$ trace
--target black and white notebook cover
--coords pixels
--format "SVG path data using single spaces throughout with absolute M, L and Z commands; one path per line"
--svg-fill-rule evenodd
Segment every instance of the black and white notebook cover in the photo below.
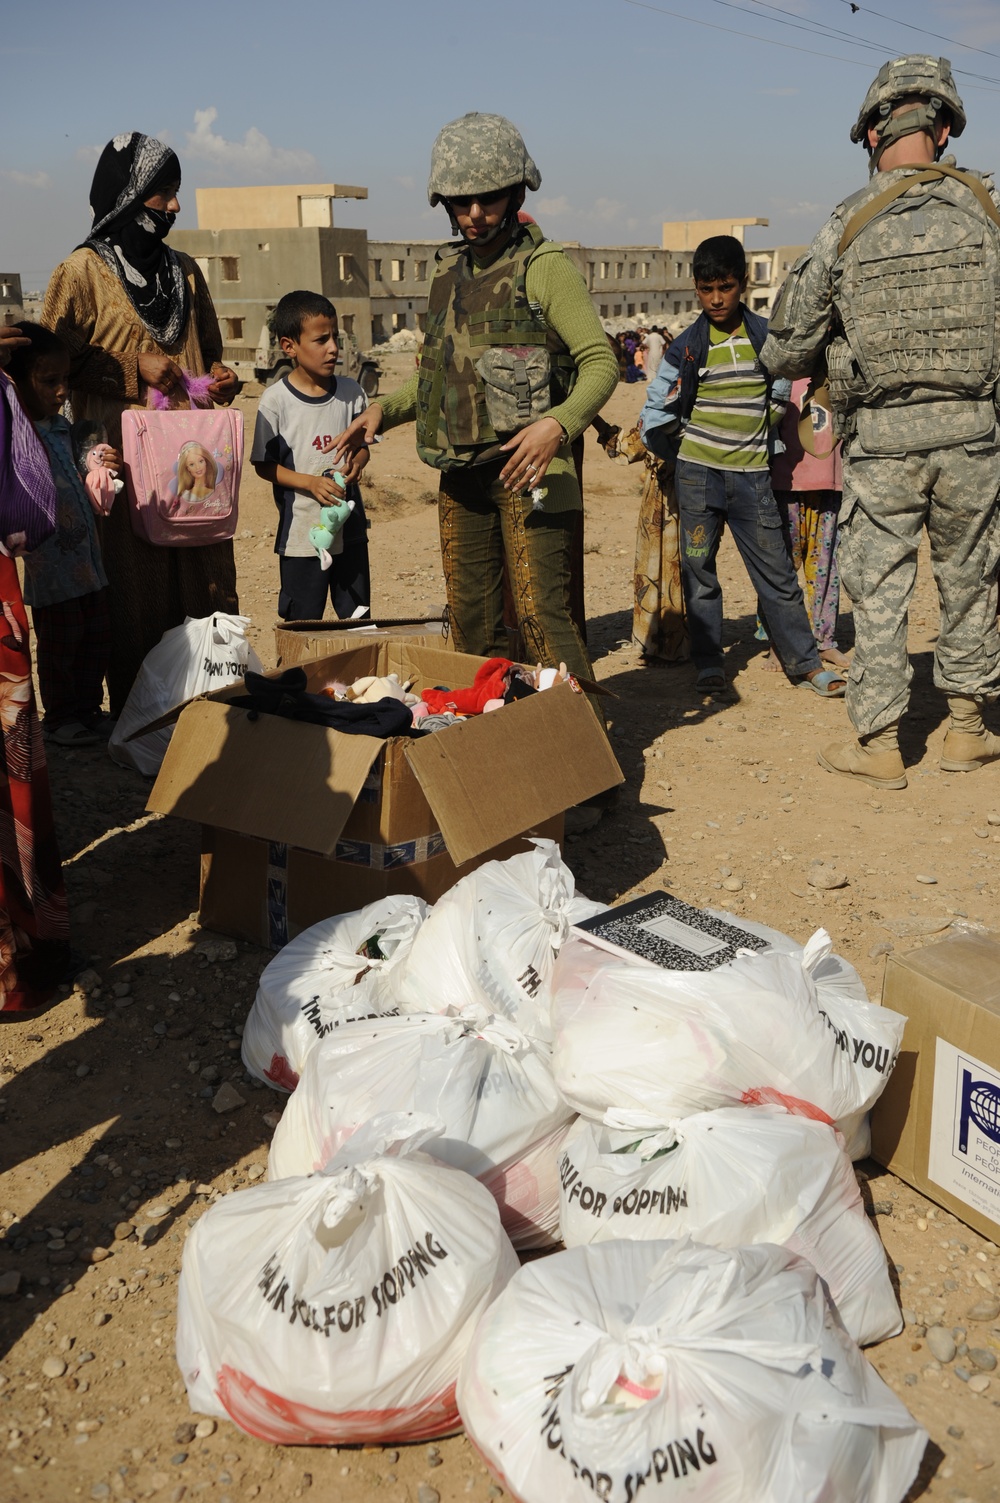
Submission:
M 761 951 L 769 948 L 768 941 L 734 924 L 728 923 L 665 892 L 658 892 L 635 899 L 574 925 L 572 930 L 582 938 L 611 952 L 665 969 L 685 971 L 709 971 L 732 961 L 740 948 Z

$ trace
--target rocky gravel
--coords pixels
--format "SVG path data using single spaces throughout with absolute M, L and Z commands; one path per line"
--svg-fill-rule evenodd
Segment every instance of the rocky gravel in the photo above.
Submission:
M 44 1016 L 6 1021 L 0 1036 L 0 1125 L 5 1152 L 0 1192 L 0 1498 L 20 1503 L 94 1499 L 233 1502 L 321 1497 L 344 1503 L 451 1503 L 504 1497 L 464 1437 L 400 1448 L 295 1449 L 268 1445 L 189 1409 L 173 1355 L 178 1272 L 186 1233 L 213 1202 L 261 1178 L 282 1098 L 245 1075 L 239 1055 L 241 1029 L 268 953 L 200 929 L 197 918 L 198 830 L 144 813 L 148 785 L 95 751 L 51 749 L 54 799 L 82 965 L 74 984 Z M 665 886 L 687 900 L 752 916 L 804 939 L 822 922 L 878 997 L 885 957 L 959 928 L 994 924 L 1000 884 L 1000 768 L 962 778 L 937 769 L 945 708 L 929 682 L 937 606 L 924 568 L 910 625 L 916 672 L 913 714 L 903 736 L 911 787 L 893 795 L 832 778 L 815 765 L 816 746 L 847 732 L 845 711 L 760 670 L 750 588 L 728 543 L 720 556 L 733 693 L 715 702 L 695 696 L 689 667 L 644 667 L 630 642 L 631 560 L 641 473 L 609 462 L 588 440 L 588 600 L 596 675 L 612 690 L 612 740 L 629 782 L 615 811 L 565 847 L 582 890 L 606 901 Z M 933 1437 L 915 1496 L 957 1503 L 1000 1503 L 1000 1250 L 871 1162 L 858 1167 L 864 1195 L 893 1269 L 906 1322 L 902 1335 L 868 1351 L 868 1357 Z M 386 614 L 433 614 L 443 601 L 430 474 L 419 467 L 406 431 L 391 434 L 375 455 L 371 490 L 373 572 Z M 271 662 L 276 569 L 271 547 L 272 503 L 266 488 L 247 480 L 237 546 L 243 606 L 254 618 L 255 646 Z M 607 416 L 631 423 L 642 394 L 622 385 Z M 408 372 L 407 357 L 389 357 L 386 389 Z M 253 396 L 240 400 L 252 421 Z

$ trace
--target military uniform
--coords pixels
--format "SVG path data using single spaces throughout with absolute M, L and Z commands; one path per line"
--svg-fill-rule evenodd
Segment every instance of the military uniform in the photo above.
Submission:
M 1000 215 L 980 176 L 931 163 L 876 172 L 867 188 L 840 204 L 805 254 L 792 268 L 772 314 L 762 359 L 772 372 L 791 377 L 810 374 L 825 353 L 836 424 L 844 441 L 839 556 L 841 579 L 854 604 L 857 646 L 848 676 L 847 709 L 861 738 L 895 725 L 907 707 L 912 672 L 906 645 L 908 608 L 915 581 L 919 543 L 926 525 L 942 618 L 934 662 L 934 682 L 945 694 L 976 700 L 1000 693 L 1000 640 L 996 631 L 1000 458 L 995 401 L 1000 364 Z M 917 89 L 894 82 L 889 70 L 933 64 L 951 80 L 946 61 L 911 57 L 886 66 L 873 86 L 891 101 L 893 88 L 911 96 Z M 872 117 L 864 106 L 852 139 L 862 139 L 862 123 Z M 959 100 L 951 112 L 965 125 Z
M 525 656 L 552 666 L 564 661 L 577 676 L 593 677 L 589 657 L 569 608 L 572 542 L 582 501 L 570 444 L 585 429 L 618 383 L 615 361 L 582 280 L 560 246 L 545 239 L 537 225 L 507 225 L 508 241 L 487 265 L 464 241 L 444 246 L 437 256 L 418 371 L 402 390 L 382 402 L 385 429 L 415 419 L 419 457 L 440 471 L 439 514 L 443 563 L 453 637 L 458 649 L 483 656 L 506 654 L 507 638 L 503 623 L 503 563 L 506 559 Z M 513 128 L 502 117 L 471 115 L 443 129 L 432 156 L 430 201 L 522 184 L 537 188 L 541 178 Z M 549 415 L 562 425 L 565 441 L 549 464 L 538 495 L 506 489 L 499 476 L 509 456 L 500 446 L 527 425 Z M 512 161 L 512 141 L 522 155 Z

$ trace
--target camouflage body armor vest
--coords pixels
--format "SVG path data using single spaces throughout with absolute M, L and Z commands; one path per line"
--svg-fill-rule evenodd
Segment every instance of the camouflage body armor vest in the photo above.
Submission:
M 546 240 L 536 225 L 524 225 L 498 259 L 483 270 L 477 270 L 467 245 L 446 245 L 437 254 L 438 267 L 430 287 L 424 340 L 418 374 L 416 433 L 418 456 L 438 470 L 483 463 L 496 456 L 496 445 L 570 393 L 577 373 L 562 338 L 546 325 L 539 309 L 529 302 L 526 289 L 527 267 L 538 254 L 563 253 L 561 245 Z M 497 360 L 497 367 L 507 364 L 513 398 L 509 405 L 489 401 L 483 356 L 492 350 L 512 358 Z M 492 414 L 510 412 L 510 425 L 498 428 L 491 419 Z M 516 384 L 532 392 L 519 411 Z
M 869 453 L 895 453 L 987 437 L 995 421 L 993 396 L 1000 370 L 1000 234 L 979 200 L 984 194 L 980 179 L 931 166 L 925 174 L 889 175 L 890 187 L 877 181 L 846 202 L 840 257 L 834 268 L 834 301 L 840 320 L 827 351 L 831 398 L 840 415 L 857 414 L 838 426 L 849 430 L 855 423 L 863 446 Z M 906 180 L 925 191 L 903 190 Z

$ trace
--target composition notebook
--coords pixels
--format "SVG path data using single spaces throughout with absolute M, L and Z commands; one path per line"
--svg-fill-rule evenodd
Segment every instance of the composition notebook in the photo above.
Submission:
M 685 971 L 709 971 L 732 961 L 739 950 L 763 951 L 770 948 L 768 940 L 688 904 L 665 892 L 658 892 L 630 901 L 572 926 L 578 936 L 616 955 L 666 969 Z

